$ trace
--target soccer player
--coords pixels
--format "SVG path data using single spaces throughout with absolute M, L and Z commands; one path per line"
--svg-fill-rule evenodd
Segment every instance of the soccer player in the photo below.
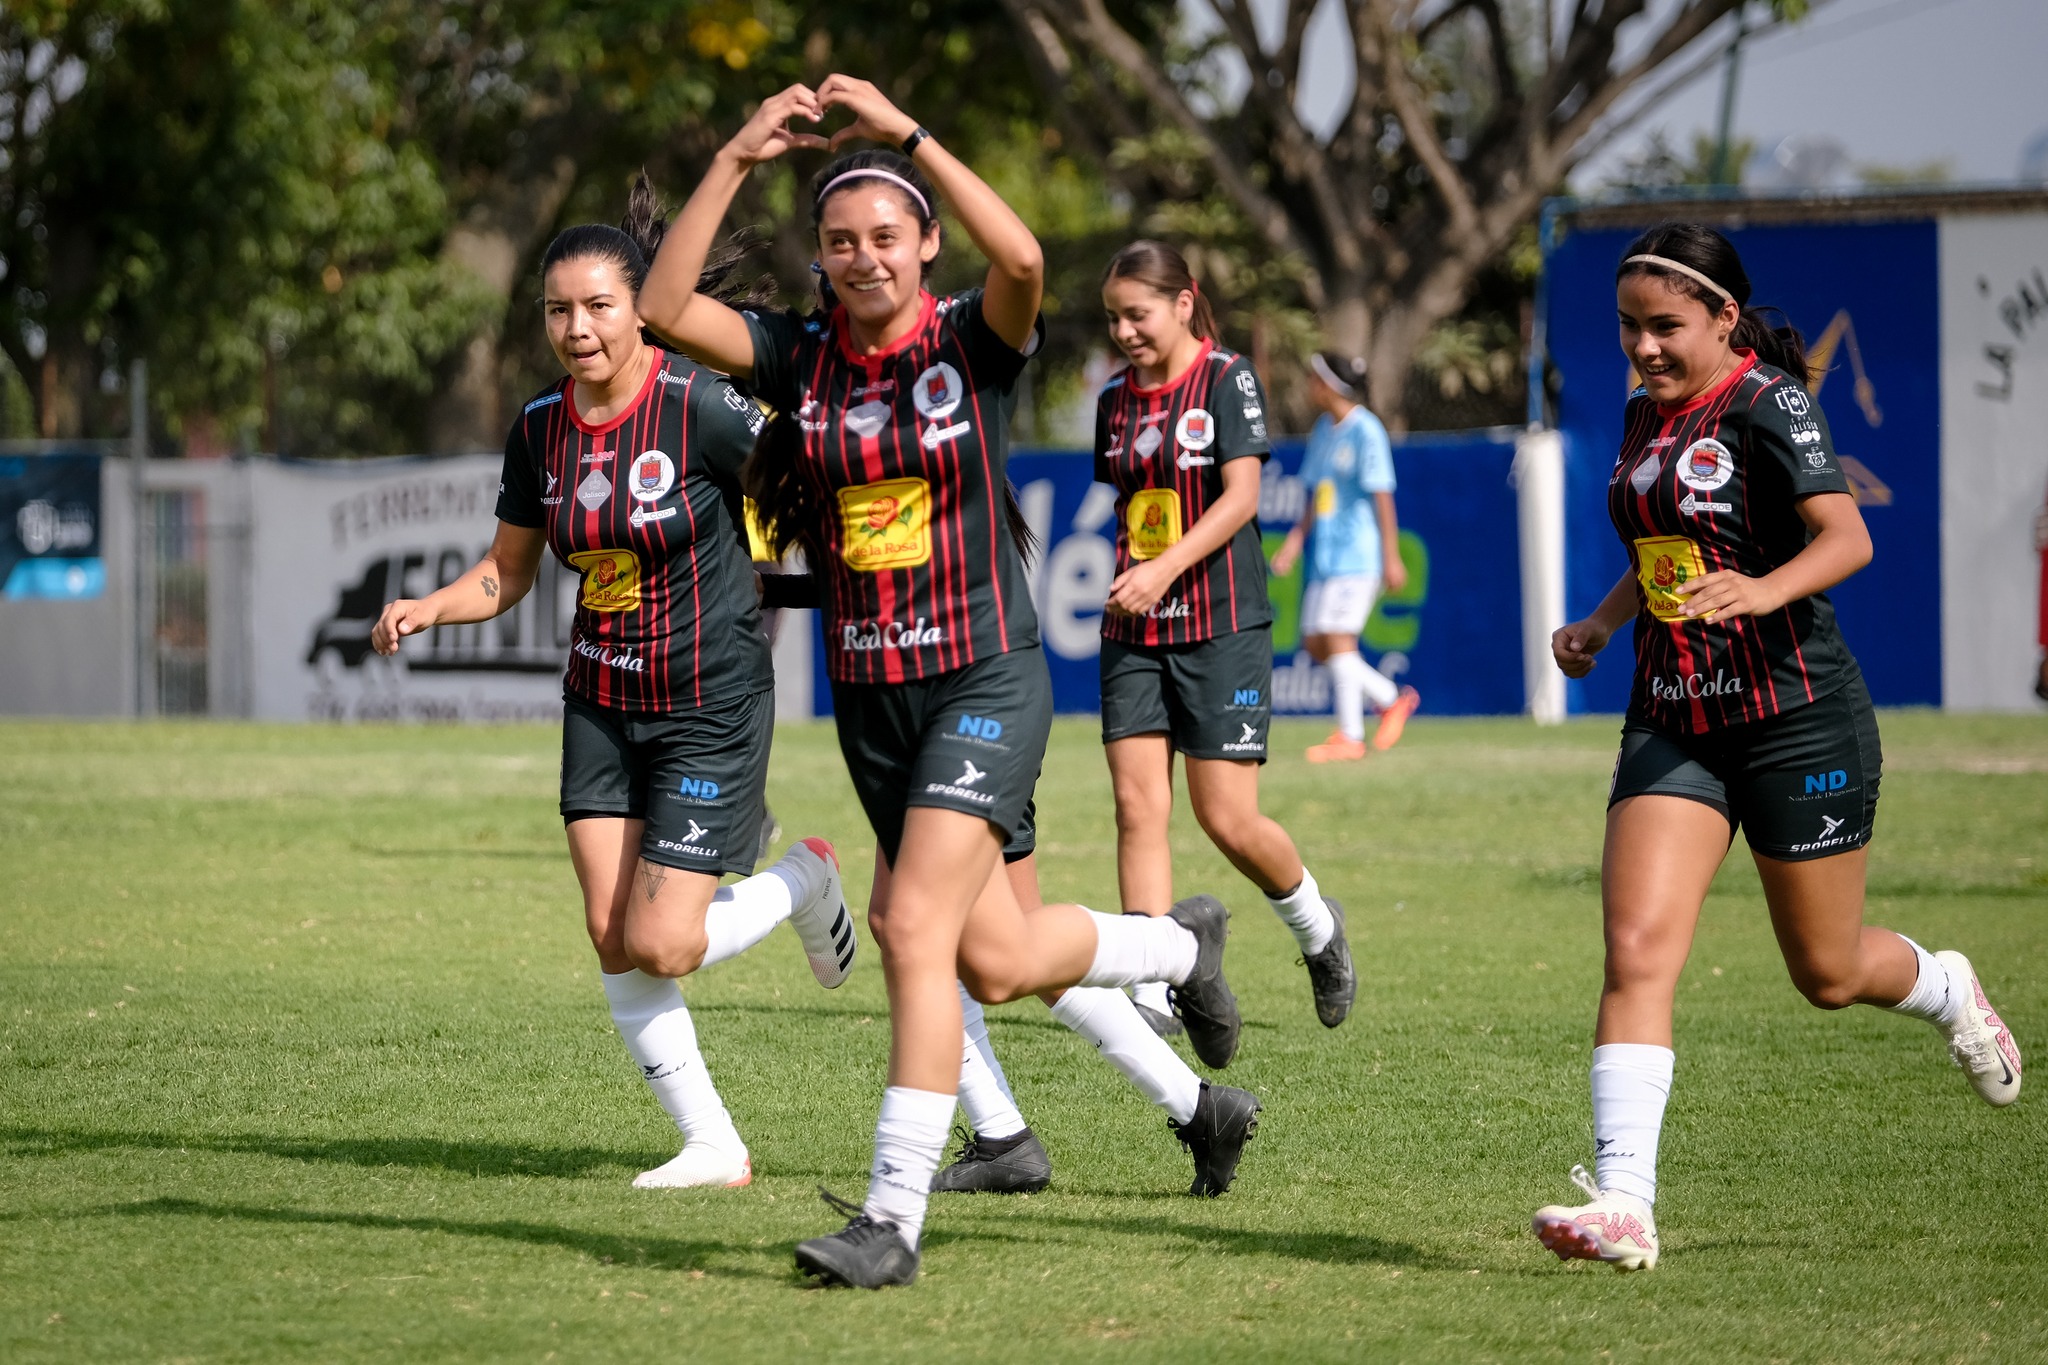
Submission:
M 999 196 L 868 82 L 833 74 L 814 91 L 799 84 L 770 97 L 716 156 L 657 255 L 642 302 L 651 324 L 699 360 L 739 377 L 778 411 L 746 479 L 774 553 L 794 538 L 825 573 L 828 665 L 842 753 L 891 875 L 869 912 L 890 993 L 892 1050 L 867 1197 L 840 1232 L 798 1246 L 798 1267 L 828 1282 L 872 1288 L 914 1280 L 932 1177 L 943 1154 L 961 1072 L 963 1025 L 957 982 L 989 1004 L 1073 985 L 1123 986 L 1163 979 L 1177 986 L 1194 1043 L 1217 1055 L 1234 1049 L 1241 1022 L 1221 968 L 1227 913 L 1210 897 L 1182 901 L 1165 920 L 1100 915 L 1070 904 L 1023 911 L 1001 869 L 1000 855 L 1028 804 L 1049 733 L 1052 696 L 1020 554 L 1021 517 L 1007 491 L 1007 429 L 1017 381 L 1042 332 L 1043 258 L 1035 238 Z M 885 145 L 836 159 L 812 183 L 810 201 L 825 308 L 811 315 L 738 311 L 692 290 L 722 218 L 749 170 L 793 148 L 831 148 L 857 137 Z M 990 264 L 984 287 L 934 299 L 922 283 L 941 246 L 936 188 Z M 855 116 L 830 140 L 789 126 L 790 119 L 817 123 L 837 108 Z
M 1623 1270 L 1655 1267 L 1659 1243 L 1653 1212 L 1659 1133 L 1673 1074 L 1673 998 L 1704 898 L 1739 826 L 1746 835 L 1788 971 L 1803 996 L 1823 1010 L 1867 1003 L 1934 1024 L 1984 1101 L 2008 1106 L 2020 1091 L 2021 1054 L 1962 953 L 1930 953 L 1903 935 L 1863 923 L 1866 864 L 1883 765 L 1872 703 L 1825 592 L 1869 562 L 1872 547 L 1818 406 L 1809 396 L 1802 338 L 1789 327 L 1774 330 L 1749 302 L 1752 286 L 1731 243 L 1706 226 L 1673 223 L 1649 230 L 1628 247 L 1616 273 L 1621 347 L 1643 382 L 1627 402 L 1623 443 L 1609 483 L 1609 510 L 1632 562 L 1594 613 L 1553 633 L 1553 655 L 1567 676 L 1584 677 L 1617 628 L 1633 620 L 1636 659 L 1632 692 L 1609 798 L 1601 882 L 1606 960 L 1591 1073 L 1597 1175 L 1572 1171 L 1589 1202 L 1538 1210 L 1533 1230 L 1558 1257 L 1607 1260 Z
M 1319 1020 L 1332 1029 L 1348 1017 L 1356 987 L 1341 906 L 1323 896 L 1286 831 L 1258 808 L 1258 780 L 1271 716 L 1272 614 L 1256 517 L 1263 463 L 1268 455 L 1265 394 L 1248 360 L 1220 345 L 1213 313 L 1177 249 L 1142 239 L 1118 251 L 1103 274 L 1102 295 L 1111 337 L 1130 363 L 1099 396 L 1095 441 L 1096 479 L 1116 489 L 1116 570 L 1104 610 L 1100 661 L 1102 732 L 1115 795 L 1120 890 L 1125 911 L 1158 916 L 1171 900 L 1172 864 L 1168 836 L 1174 754 L 1182 755 L 1192 812 L 1211 841 L 1262 893 L 1301 947 Z M 1139 1002 L 1164 1024 L 1164 999 L 1157 990 L 1140 992 Z
M 560 809 L 613 1019 L 635 1063 L 685 1138 L 680 1155 L 634 1180 L 639 1188 L 749 1184 L 751 1157 L 709 1076 L 676 979 L 741 953 L 790 918 L 821 986 L 837 987 L 853 966 L 855 944 L 830 843 L 804 839 L 764 873 L 721 888 L 722 874 L 753 872 L 773 726 L 772 677 L 740 515 L 739 471 L 763 419 L 757 407 L 720 376 L 645 339 L 635 301 L 665 223 L 644 176 L 634 189 L 624 230 L 593 224 L 564 230 L 542 257 L 542 307 L 548 339 L 567 375 L 525 404 L 507 439 L 494 541 L 484 558 L 460 579 L 422 599 L 388 603 L 372 632 L 376 650 L 393 655 L 404 637 L 434 626 L 486 621 L 507 611 L 531 589 L 545 547 L 581 576 L 564 692 Z M 716 288 L 734 262 L 713 264 L 697 284 Z
M 1273 569 L 1284 576 L 1307 548 L 1301 627 L 1305 648 L 1332 676 L 1338 731 L 1305 753 L 1311 763 L 1354 761 L 1365 757 L 1364 710 L 1368 699 L 1381 714 L 1371 747 L 1384 751 L 1394 745 L 1421 698 L 1414 687 L 1398 686 L 1364 661 L 1357 646 L 1382 584 L 1398 593 L 1408 577 L 1399 550 L 1391 448 L 1384 426 L 1363 405 L 1365 362 L 1327 351 L 1311 356 L 1310 396 L 1323 411 L 1312 427 L 1299 479 L 1309 495 L 1303 516 L 1274 553 Z

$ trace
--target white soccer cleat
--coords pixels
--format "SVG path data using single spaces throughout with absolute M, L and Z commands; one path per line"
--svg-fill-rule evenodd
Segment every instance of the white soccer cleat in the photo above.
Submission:
M 1574 1207 L 1550 1205 L 1536 1211 L 1531 1225 L 1539 1240 L 1561 1260 L 1574 1258 L 1610 1262 L 1619 1272 L 1654 1268 L 1658 1260 L 1659 1246 L 1652 1210 L 1646 1202 L 1627 1194 L 1603 1191 L 1582 1166 L 1574 1165 L 1570 1176 L 1592 1198 L 1590 1203 Z
M 686 1146 L 676 1157 L 663 1165 L 641 1173 L 632 1182 L 635 1189 L 662 1189 L 696 1187 L 740 1188 L 750 1184 L 752 1177 L 750 1155 L 742 1148 L 737 1155 L 710 1145 L 700 1143 Z
M 1955 1063 L 1963 1069 L 1984 1101 L 1999 1108 L 2015 1102 L 2021 1089 L 2021 1055 L 2011 1032 L 1991 1006 L 1969 960 L 1959 952 L 1948 950 L 1933 955 L 1950 973 L 1955 986 L 1965 989 L 1962 1017 L 1950 1033 L 1950 1051 Z
M 832 845 L 822 838 L 812 837 L 798 841 L 784 854 L 783 862 L 798 865 L 813 894 L 796 902 L 789 918 L 802 943 L 811 968 L 820 985 L 831 990 L 846 981 L 855 960 L 857 936 L 843 897 L 838 861 Z

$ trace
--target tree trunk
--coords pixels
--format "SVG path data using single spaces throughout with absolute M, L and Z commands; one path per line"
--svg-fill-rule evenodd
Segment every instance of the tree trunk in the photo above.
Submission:
M 552 225 L 574 183 L 577 165 L 565 152 L 519 159 L 480 193 L 447 236 L 441 258 L 471 273 L 508 305 L 487 314 L 464 347 L 455 370 L 431 411 L 428 441 L 433 454 L 501 449 L 507 420 L 502 384 L 501 344 L 510 302 L 520 284 L 517 274 L 541 235 Z
M 87 434 L 87 408 L 94 378 L 91 351 L 81 337 L 51 333 L 47 339 L 35 391 L 38 435 L 47 440 L 84 438 Z

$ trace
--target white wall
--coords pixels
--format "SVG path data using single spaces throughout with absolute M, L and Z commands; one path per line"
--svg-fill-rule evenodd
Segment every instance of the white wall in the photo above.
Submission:
M 2033 543 L 2033 520 L 2048 496 L 2048 213 L 1946 216 L 1940 222 L 1942 471 L 1943 703 L 1948 710 L 2035 711 L 2040 705 L 2031 691 L 2040 652 L 2037 639 L 2041 569 Z

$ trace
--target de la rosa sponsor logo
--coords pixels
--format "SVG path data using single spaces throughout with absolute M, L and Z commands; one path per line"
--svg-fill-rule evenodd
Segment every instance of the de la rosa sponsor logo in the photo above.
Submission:
M 913 622 L 870 622 L 848 623 L 842 627 L 842 650 L 863 652 L 934 645 L 943 642 L 943 629 L 927 623 L 926 618 L 920 617 Z
M 1675 675 L 1668 678 L 1653 676 L 1650 680 L 1651 698 L 1660 700 L 1698 699 L 1707 697 L 1739 694 L 1745 691 L 1743 679 L 1738 676 L 1731 677 L 1723 670 L 1717 670 L 1713 678 L 1709 679 L 1702 673 Z

